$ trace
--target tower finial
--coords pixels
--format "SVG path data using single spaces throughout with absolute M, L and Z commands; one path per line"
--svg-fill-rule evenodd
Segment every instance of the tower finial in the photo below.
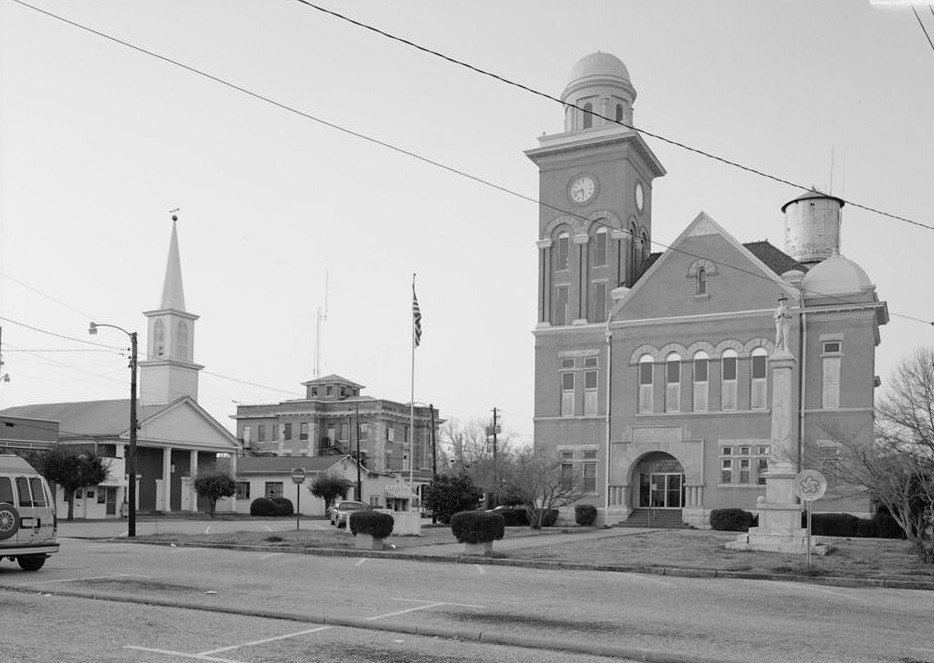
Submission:
M 177 214 L 176 213 L 180 211 L 180 208 L 175 208 L 171 210 L 170 211 L 170 212 L 173 223 L 177 222 L 178 218 Z

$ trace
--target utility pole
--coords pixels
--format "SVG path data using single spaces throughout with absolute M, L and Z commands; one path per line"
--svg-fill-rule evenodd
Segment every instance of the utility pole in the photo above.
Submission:
M 498 474 L 497 452 L 498 412 L 496 406 L 493 409 L 493 423 L 492 427 L 493 447 L 493 476 L 494 498 L 497 503 L 499 500 L 499 489 Z M 497 505 L 493 504 L 491 508 Z
M 359 402 L 355 403 L 356 410 L 355 417 L 356 456 L 357 474 L 357 491 L 356 498 L 358 501 L 362 501 L 362 486 L 360 462 L 360 440 L 359 417 Z
M 437 464 L 436 449 L 435 428 L 435 424 L 433 404 L 429 403 L 430 417 L 430 427 L 429 431 L 432 453 L 432 480 L 437 481 Z M 437 524 L 437 517 L 433 508 L 432 510 L 432 523 Z

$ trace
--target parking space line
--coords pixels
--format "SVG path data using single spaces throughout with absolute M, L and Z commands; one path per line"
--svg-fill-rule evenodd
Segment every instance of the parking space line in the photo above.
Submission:
M 245 647 L 254 646 L 276 641 L 284 640 L 312 633 L 320 632 L 332 628 L 329 626 L 323 626 L 292 633 L 268 638 L 211 650 L 199 653 L 198 656 L 206 656 Z
M 477 564 L 475 567 L 480 575 L 484 575 L 485 574 L 485 570 L 484 569 L 481 565 Z
M 463 607 L 483 609 L 487 607 L 485 606 L 477 605 L 435 601 L 419 599 L 407 598 L 393 597 L 391 600 L 427 603 L 438 605 L 449 605 L 459 607 Z
M 431 603 L 429 604 L 415 607 L 395 612 L 366 618 L 367 621 L 373 621 L 390 617 L 392 617 L 417 611 L 428 609 L 445 604 L 441 603 Z
M 209 526 L 211 525 L 207 526 L 204 533 L 207 534 L 211 533 L 210 532 L 211 526 Z
M 368 558 L 362 558 L 354 565 L 356 566 L 360 566 L 367 561 Z
M 274 556 L 280 555 L 283 553 L 276 552 L 275 553 L 271 553 L 263 555 L 258 559 L 263 560 L 270 558 Z
M 213 661 L 219 663 L 246 663 L 248 662 L 231 659 L 207 656 L 200 654 L 192 654 L 184 652 L 151 648 L 135 646 L 125 646 L 124 649 L 157 653 L 170 656 L 206 661 Z

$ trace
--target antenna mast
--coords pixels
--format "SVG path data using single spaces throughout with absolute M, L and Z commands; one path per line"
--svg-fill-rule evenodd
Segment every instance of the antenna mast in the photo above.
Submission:
M 328 273 L 326 270 L 325 289 L 325 304 L 323 309 L 319 306 L 317 310 L 316 317 L 315 355 L 314 356 L 314 380 L 320 377 L 321 341 L 321 322 L 327 320 L 328 298 Z

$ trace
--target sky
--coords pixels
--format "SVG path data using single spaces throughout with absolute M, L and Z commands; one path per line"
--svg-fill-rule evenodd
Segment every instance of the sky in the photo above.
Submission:
M 328 304 L 320 335 L 320 374 L 336 373 L 364 385 L 369 396 L 408 402 L 412 388 L 411 303 L 414 273 L 424 332 L 415 359 L 414 400 L 434 403 L 445 419 L 489 420 L 495 406 L 505 431 L 526 442 L 532 439 L 538 209 L 538 173 L 524 151 L 538 146 L 537 136 L 562 132 L 564 110 L 556 103 L 388 39 L 293 0 L 35 0 L 32 5 L 166 59 L 148 55 L 10 0 L 0 0 L 0 321 L 6 382 L 0 382 L 0 406 L 127 397 L 126 337 L 113 329 L 87 336 L 90 319 L 146 334 L 145 312 L 159 307 L 172 226 L 170 210 L 176 209 L 186 305 L 199 318 L 194 333 L 195 360 L 203 365 L 198 402 L 232 430 L 237 403 L 269 403 L 304 396 L 303 382 L 314 378 L 317 314 Z M 474 0 L 460 3 L 321 0 L 323 7 L 557 97 L 577 60 L 599 49 L 625 62 L 637 94 L 634 125 L 737 163 L 934 227 L 934 51 L 910 7 L 851 0 L 759 2 Z M 662 250 L 703 210 L 741 242 L 765 240 L 784 248 L 782 205 L 801 191 L 655 139 L 645 139 L 668 172 L 653 183 L 653 251 Z M 892 315 L 877 352 L 877 372 L 884 380 L 914 348 L 934 345 L 933 230 L 846 205 L 843 210 L 841 253 L 864 267 Z M 934 38 L 934 9 L 918 5 L 918 16 Z M 166 60 L 205 72 L 271 101 L 233 89 Z M 360 134 L 445 165 L 448 170 L 364 139 Z

